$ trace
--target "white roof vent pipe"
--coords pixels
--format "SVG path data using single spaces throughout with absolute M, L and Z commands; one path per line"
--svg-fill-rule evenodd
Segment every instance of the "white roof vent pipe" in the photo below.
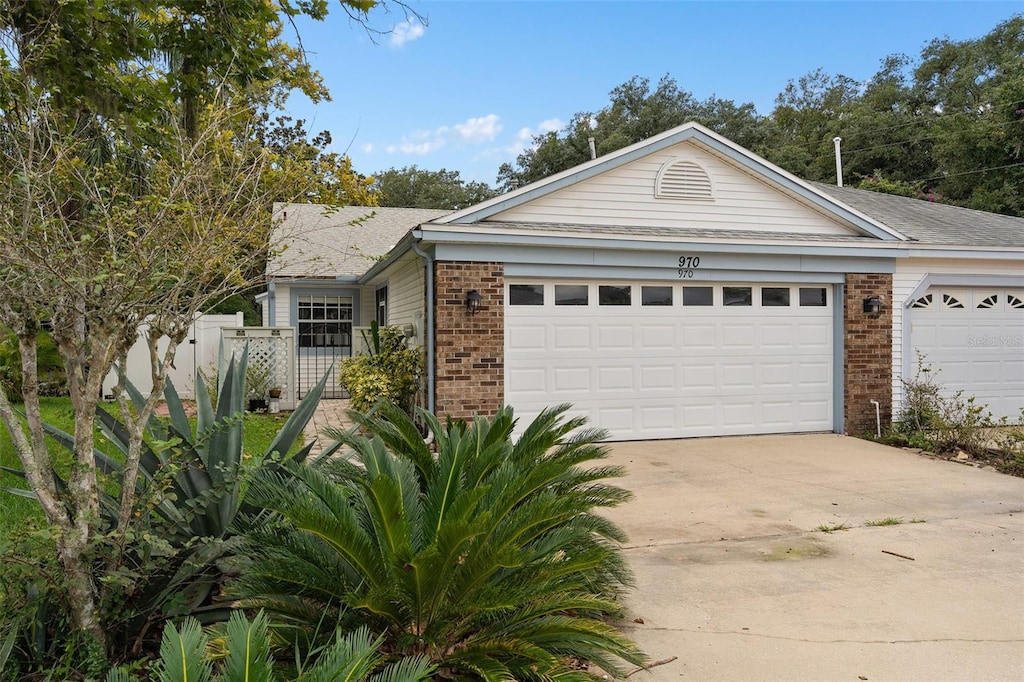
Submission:
M 591 136 L 588 138 L 590 154 L 592 160 L 597 158 L 595 138 Z
M 843 187 L 842 162 L 840 149 L 842 138 L 837 136 L 833 138 L 835 153 L 835 158 L 837 182 L 837 187 Z

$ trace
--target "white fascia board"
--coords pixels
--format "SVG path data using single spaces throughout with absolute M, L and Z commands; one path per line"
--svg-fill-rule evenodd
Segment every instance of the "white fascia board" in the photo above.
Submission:
M 659 236 L 560 234 L 534 232 L 510 234 L 506 232 L 481 230 L 476 224 L 472 232 L 421 230 L 423 242 L 441 244 L 476 244 L 543 247 L 580 247 L 628 250 L 677 250 L 682 246 L 698 244 L 724 251 L 735 251 L 772 253 L 833 252 L 839 255 L 854 255 L 894 257 L 906 256 L 907 243 L 887 241 L 847 244 L 841 242 L 764 240 L 682 236 L 677 238 Z
M 691 122 L 513 191 L 432 221 L 437 225 L 474 223 L 581 181 L 682 142 L 692 140 L 765 181 L 776 186 L 864 234 L 884 240 L 910 241 L 908 237 L 884 224 L 828 195 L 781 168 L 697 123 Z
M 997 246 L 969 247 L 954 245 L 941 245 L 912 243 L 903 245 L 907 248 L 909 258 L 949 259 L 954 258 L 995 260 L 1019 260 L 1024 261 L 1024 248 L 1018 247 L 1001 247 Z

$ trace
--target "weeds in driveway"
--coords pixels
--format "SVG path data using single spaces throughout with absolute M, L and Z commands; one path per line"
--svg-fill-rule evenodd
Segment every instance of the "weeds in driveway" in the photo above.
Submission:
M 903 523 L 902 518 L 890 517 L 885 517 L 887 518 L 870 521 L 865 521 L 864 525 L 869 527 L 886 526 L 899 525 Z
M 814 530 L 829 534 L 836 531 L 842 531 L 849 530 L 850 526 L 845 523 L 835 523 L 831 524 L 823 523 Z
M 926 520 L 922 518 L 914 518 L 909 521 L 909 523 L 913 524 L 926 523 Z

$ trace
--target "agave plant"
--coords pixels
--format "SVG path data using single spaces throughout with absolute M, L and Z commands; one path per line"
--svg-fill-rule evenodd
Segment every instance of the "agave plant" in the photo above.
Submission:
M 619 610 L 615 596 L 630 578 L 616 542 L 625 540 L 619 528 L 594 512 L 628 500 L 629 492 L 602 481 L 621 474 L 619 467 L 584 466 L 605 456 L 602 431 L 584 429 L 584 418 L 565 419 L 566 405 L 543 411 L 514 442 L 511 436 L 515 423 L 511 408 L 502 408 L 493 419 L 442 424 L 428 412 L 419 414 L 433 433 L 437 452 L 432 454 L 411 418 L 395 405 L 382 404 L 373 416 L 351 414 L 363 432 L 334 432 L 346 448 L 343 455 L 259 477 L 250 491 L 250 500 L 278 513 L 279 522 L 251 532 L 248 552 L 254 560 L 231 590 L 249 604 L 267 609 L 278 622 L 309 633 L 323 613 L 335 611 L 343 627 L 366 626 L 383 637 L 383 651 L 398 655 L 424 655 L 449 676 L 490 680 L 591 679 L 570 662 L 589 659 L 614 674 L 623 661 L 642 665 L 645 656 L 603 619 Z
M 222 645 L 216 647 L 196 619 L 186 618 L 179 627 L 171 623 L 165 628 L 160 647 L 160 657 L 153 665 L 153 679 L 163 682 L 255 681 L 272 682 L 280 679 L 273 664 L 267 618 L 261 611 L 250 621 L 240 612 L 234 612 L 227 623 Z M 430 679 L 433 668 L 423 657 L 410 657 L 389 665 L 382 665 L 382 657 L 379 651 L 381 640 L 372 638 L 366 628 L 350 633 L 336 632 L 334 641 L 320 653 L 315 664 L 292 679 L 303 682 L 329 682 L 340 680 L 375 682 L 423 682 Z M 116 670 L 108 673 L 107 682 L 133 682 L 136 678 L 128 671 Z M 213 655 L 218 648 L 227 650 L 220 656 Z
M 247 348 L 238 358 L 221 356 L 216 406 L 211 403 L 209 390 L 201 375 L 196 376 L 196 420 L 194 432 L 174 384 L 168 379 L 164 392 L 169 418 L 152 417 L 148 421 L 137 483 L 140 507 L 126 547 L 115 548 L 124 555 L 118 559 L 116 570 L 104 579 L 124 582 L 125 590 L 111 592 L 117 603 L 107 605 L 111 639 L 137 656 L 151 627 L 169 617 L 192 613 L 209 618 L 226 617 L 227 609 L 211 602 L 227 573 L 233 571 L 231 559 L 241 542 L 235 524 L 244 505 L 242 492 L 249 475 L 260 468 L 274 469 L 290 450 L 312 416 L 324 388 L 327 376 L 301 401 L 265 452 L 251 462 L 243 461 L 243 415 L 246 397 Z M 97 468 L 105 474 L 109 485 L 101 499 L 100 522 L 107 528 L 116 528 L 123 470 L 116 458 L 98 449 L 94 452 Z M 126 455 L 129 442 L 128 429 L 104 409 L 97 409 L 96 424 L 115 449 Z M 70 451 L 75 446 L 72 435 L 46 424 L 47 434 Z M 145 399 L 130 382 L 127 391 L 138 408 Z M 290 458 L 302 462 L 314 444 L 310 443 Z M 3 489 L 16 494 L 31 496 L 30 491 Z M 5 468 L 9 472 L 24 477 L 23 472 Z M 57 479 L 58 488 L 66 489 L 64 481 Z

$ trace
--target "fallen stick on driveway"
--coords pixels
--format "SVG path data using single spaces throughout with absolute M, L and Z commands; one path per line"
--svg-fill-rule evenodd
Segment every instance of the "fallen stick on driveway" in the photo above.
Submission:
M 884 553 L 909 560 L 913 561 L 916 560 L 912 557 L 886 550 L 880 550 Z

